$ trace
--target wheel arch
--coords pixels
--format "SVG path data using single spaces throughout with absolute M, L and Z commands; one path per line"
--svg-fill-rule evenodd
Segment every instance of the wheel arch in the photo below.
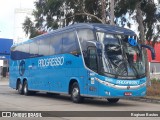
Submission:
M 68 94 L 71 94 L 71 90 L 73 83 L 77 82 L 79 85 L 79 81 L 75 78 L 72 78 L 69 83 L 68 92 Z
M 27 78 L 23 78 L 23 81 L 20 77 L 19 79 L 18 77 L 16 85 L 16 91 L 18 88 L 18 82 L 19 82 L 23 85 L 26 80 L 27 82 Z
M 18 84 L 19 82 L 22 83 L 21 79 L 19 78 L 17 78 L 16 87 L 16 91 L 18 88 Z
M 28 78 L 23 78 L 23 82 L 22 80 L 23 86 L 24 86 L 25 81 L 28 82 L 27 79 Z
M 26 80 L 27 82 L 27 78 L 23 78 L 23 85 Z

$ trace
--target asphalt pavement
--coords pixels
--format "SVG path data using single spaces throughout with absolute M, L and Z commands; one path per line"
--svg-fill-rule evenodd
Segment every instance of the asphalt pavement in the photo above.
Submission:
M 9 85 L 9 78 L 7 77 L 0 77 L 0 85 Z

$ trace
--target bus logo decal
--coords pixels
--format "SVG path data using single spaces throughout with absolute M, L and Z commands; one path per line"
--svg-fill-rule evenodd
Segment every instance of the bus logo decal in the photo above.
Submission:
M 38 61 L 38 66 L 40 67 L 44 67 L 53 66 L 51 67 L 56 66 L 62 66 L 64 63 L 64 57 L 52 57 L 54 58 L 50 58 L 40 59 Z
M 22 60 L 19 65 L 19 72 L 20 76 L 24 76 L 23 75 L 25 71 L 25 62 L 26 61 Z
M 126 80 L 128 81 L 124 80 L 117 80 L 116 84 L 120 84 L 121 85 L 125 84 L 138 85 L 139 83 L 139 81 L 132 81 Z

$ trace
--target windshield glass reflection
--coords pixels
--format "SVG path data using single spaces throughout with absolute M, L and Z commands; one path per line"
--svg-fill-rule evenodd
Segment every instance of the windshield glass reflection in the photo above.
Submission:
M 129 38 L 137 39 L 135 38 L 137 37 L 133 36 L 109 34 L 102 32 L 98 32 L 97 35 L 99 41 L 101 42 L 102 46 L 102 73 L 106 73 L 114 75 L 117 77 L 119 76 L 124 77 L 139 77 L 145 74 L 145 71 L 144 58 L 141 53 L 143 53 L 142 52 L 138 46 L 138 45 L 133 46 L 128 42 Z

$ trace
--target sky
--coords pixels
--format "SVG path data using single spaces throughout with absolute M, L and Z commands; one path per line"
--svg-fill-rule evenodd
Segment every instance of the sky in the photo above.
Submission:
M 15 16 L 14 12 L 16 8 L 25 8 L 34 9 L 34 1 L 36 0 L 0 0 L 0 38 L 8 38 L 13 39 L 14 37 L 14 24 Z

